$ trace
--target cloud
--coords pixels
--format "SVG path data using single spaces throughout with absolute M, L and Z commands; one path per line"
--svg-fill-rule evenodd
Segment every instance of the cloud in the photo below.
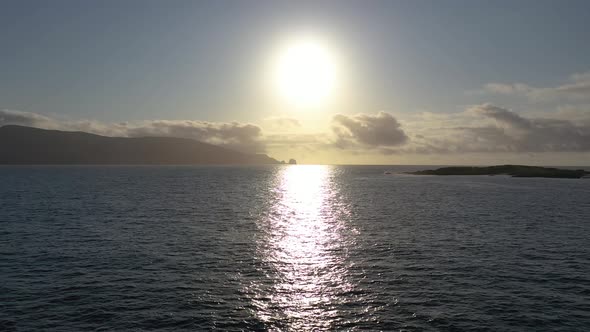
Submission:
M 261 128 L 253 124 L 247 124 L 235 122 L 213 122 L 186 120 L 152 120 L 133 125 L 127 127 L 126 136 L 133 137 L 153 136 L 166 137 L 176 137 L 189 138 L 246 152 L 264 152 L 264 145 L 261 140 L 262 132 Z
M 335 115 L 332 120 L 332 130 L 336 138 L 334 146 L 342 149 L 349 148 L 367 148 L 372 149 L 386 147 L 397 146 L 407 142 L 408 137 L 397 120 L 391 114 L 384 112 L 380 112 L 376 115 L 368 114 L 359 114 L 352 116 L 340 114 Z
M 275 117 L 270 117 L 263 120 L 270 125 L 272 127 L 276 129 L 295 129 L 301 127 L 301 123 L 297 119 L 289 117 L 279 116 Z
M 269 151 L 290 158 L 293 152 L 319 156 L 326 154 L 340 155 L 345 151 L 350 155 L 400 155 L 404 154 L 423 155 L 434 154 L 441 155 L 471 153 L 530 153 L 553 152 L 590 152 L 590 104 L 564 107 L 555 112 L 538 112 L 526 115 L 492 104 L 472 105 L 459 113 L 419 113 L 404 118 L 401 122 L 389 113 L 347 115 L 337 114 L 332 118 L 331 131 L 309 133 L 281 131 L 268 133 L 256 124 L 233 122 L 213 122 L 189 120 L 151 120 L 128 123 L 103 123 L 98 121 L 58 119 L 34 113 L 0 109 L 0 126 L 10 124 L 71 131 L 83 131 L 101 135 L 127 137 L 160 136 L 189 138 L 241 151 L 258 153 Z
M 535 87 L 522 83 L 514 83 L 510 84 L 498 83 L 490 83 L 485 85 L 483 91 L 491 93 L 505 95 L 519 95 L 527 97 L 529 100 L 538 102 L 549 101 L 577 101 L 590 100 L 590 72 L 578 73 L 571 75 L 566 83 L 553 87 Z
M 466 111 L 477 116 L 482 116 L 490 118 L 495 120 L 501 124 L 506 124 L 510 128 L 524 129 L 526 130 L 531 129 L 531 122 L 525 119 L 513 112 L 503 108 L 495 106 L 491 104 L 484 104 L 473 106 Z
M 56 125 L 56 121 L 48 117 L 39 114 L 27 112 L 18 111 L 14 110 L 0 110 L 0 126 L 6 125 L 8 124 L 37 127 L 52 128 Z
M 36 127 L 40 128 L 73 131 L 81 131 L 108 136 L 134 137 L 151 136 L 189 138 L 245 152 L 265 152 L 262 129 L 258 126 L 253 124 L 233 122 L 214 122 L 183 120 L 153 120 L 134 123 L 126 123 L 106 124 L 101 122 L 85 120 L 79 121 L 60 120 L 34 113 L 9 110 L 0 110 L 0 126 L 10 124 Z
M 508 152 L 516 153 L 537 152 L 590 152 L 590 122 L 553 117 L 524 117 L 511 110 L 490 104 L 483 104 L 470 107 L 459 115 L 454 115 L 456 124 L 458 118 L 462 118 L 465 125 L 445 126 L 437 126 L 435 122 L 423 123 L 425 128 L 416 131 L 411 145 L 399 152 L 416 153 L 437 153 Z M 590 119 L 590 113 L 586 113 L 586 119 Z
M 590 104 L 582 104 L 578 105 L 563 105 L 558 107 L 558 111 L 554 115 L 555 118 L 562 119 L 572 121 L 578 124 L 583 125 L 590 126 Z
M 573 121 L 551 118 L 525 118 L 509 110 L 486 104 L 474 107 L 470 110 L 485 117 L 493 119 L 497 122 L 496 126 L 480 128 L 470 128 L 471 132 L 482 137 L 482 130 L 486 131 L 485 139 L 489 142 L 491 148 L 503 151 L 530 152 L 545 152 L 590 151 L 590 126 L 583 124 L 577 124 Z
M 304 148 L 310 150 L 317 150 L 325 148 L 329 146 L 330 136 L 325 133 L 289 133 L 287 134 L 273 134 L 265 135 L 264 139 L 268 147 L 281 148 Z
M 531 92 L 534 88 L 522 83 L 507 84 L 495 83 L 489 83 L 484 86 L 485 91 L 494 93 L 499 94 L 510 95 L 523 94 L 527 94 Z

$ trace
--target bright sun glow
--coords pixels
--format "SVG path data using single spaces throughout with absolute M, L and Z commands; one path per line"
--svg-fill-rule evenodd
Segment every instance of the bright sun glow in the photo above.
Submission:
M 318 42 L 311 40 L 305 40 L 294 42 L 283 50 L 278 59 L 275 71 L 275 82 L 280 94 L 292 104 L 298 106 L 306 107 L 317 106 L 326 101 L 334 89 L 336 81 L 336 63 L 328 48 Z

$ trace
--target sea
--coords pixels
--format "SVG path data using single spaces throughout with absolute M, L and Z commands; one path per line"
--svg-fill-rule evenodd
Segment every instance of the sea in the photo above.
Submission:
M 590 331 L 590 179 L 513 178 L 506 176 L 413 176 L 401 172 L 429 168 L 425 166 L 362 166 L 272 165 L 250 166 L 0 166 L 0 331 L 493 331 Z

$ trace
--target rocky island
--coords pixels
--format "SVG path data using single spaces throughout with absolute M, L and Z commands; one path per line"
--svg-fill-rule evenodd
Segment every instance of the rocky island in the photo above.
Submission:
M 407 174 L 420 175 L 508 175 L 514 177 L 532 177 L 555 178 L 581 178 L 590 176 L 590 172 L 580 169 L 575 170 L 569 169 L 563 169 L 543 167 L 518 165 L 497 165 L 499 166 L 476 167 L 456 166 L 458 167 L 445 167 L 432 170 L 426 170 L 411 172 L 407 172 Z

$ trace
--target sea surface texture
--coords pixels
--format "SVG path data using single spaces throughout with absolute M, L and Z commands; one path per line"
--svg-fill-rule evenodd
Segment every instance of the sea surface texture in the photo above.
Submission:
M 590 331 L 590 179 L 511 178 L 504 176 L 409 176 L 395 173 L 420 167 L 290 166 L 243 167 L 63 167 L 0 167 L 0 331 L 323 331 Z

